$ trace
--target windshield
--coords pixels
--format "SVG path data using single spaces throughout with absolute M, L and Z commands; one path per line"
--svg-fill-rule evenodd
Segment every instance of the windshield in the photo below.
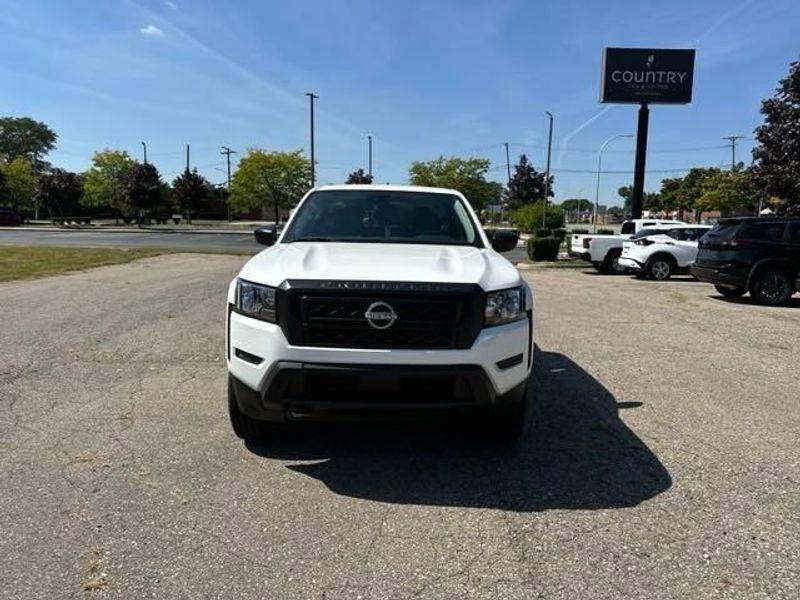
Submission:
M 483 246 L 476 228 L 461 198 L 450 194 L 397 191 L 346 190 L 315 191 L 300 205 L 282 241 L 286 243 L 305 241 L 371 242 L 426 244 L 467 245 Z

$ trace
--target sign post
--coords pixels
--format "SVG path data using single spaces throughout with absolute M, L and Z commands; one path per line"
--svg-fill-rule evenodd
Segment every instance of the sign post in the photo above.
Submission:
M 635 103 L 639 105 L 632 205 L 632 218 L 641 218 L 644 186 L 649 113 L 649 104 L 685 104 L 691 102 L 695 49 L 656 49 L 604 48 L 602 59 L 600 102 L 605 103 Z

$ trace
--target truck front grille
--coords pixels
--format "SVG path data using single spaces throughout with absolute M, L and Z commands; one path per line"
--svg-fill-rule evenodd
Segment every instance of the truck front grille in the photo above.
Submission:
M 391 289 L 377 281 L 374 288 L 365 289 L 356 285 L 341 287 L 348 282 L 336 282 L 336 289 L 304 289 L 290 286 L 290 322 L 284 330 L 292 344 L 315 347 L 370 349 L 450 349 L 470 347 L 482 325 L 483 295 L 478 286 L 454 284 L 443 289 L 416 291 L 412 288 Z M 366 315 L 370 306 L 377 302 L 386 303 L 393 309 L 397 319 L 383 330 L 370 325 Z

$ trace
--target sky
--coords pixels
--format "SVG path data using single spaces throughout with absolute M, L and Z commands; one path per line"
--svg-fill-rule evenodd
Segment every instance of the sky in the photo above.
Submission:
M 793 0 L 550 1 L 313 1 L 69 0 L 44 2 L 0 0 L 0 115 L 28 116 L 45 122 L 59 134 L 57 149 L 47 158 L 57 166 L 81 172 L 89 167 L 93 152 L 106 148 L 120 148 L 141 159 L 144 140 L 149 158 L 169 181 L 185 167 L 185 144 L 191 145 L 191 164 L 215 184 L 226 180 L 222 144 L 235 150 L 233 168 L 246 149 L 309 150 L 308 91 L 316 92 L 316 154 L 319 183 L 342 183 L 350 171 L 367 166 L 367 135 L 373 135 L 375 182 L 406 183 L 410 162 L 445 155 L 486 157 L 493 162 L 488 176 L 504 183 L 506 176 L 505 142 L 509 142 L 512 164 L 524 152 L 538 169 L 544 170 L 548 122 L 545 111 L 554 113 L 552 168 L 556 201 L 574 197 L 594 198 L 597 149 L 608 136 L 636 133 L 636 106 L 599 104 L 598 95 L 601 52 L 605 46 L 697 48 L 692 104 L 651 106 L 646 190 L 658 190 L 662 178 L 678 176 L 694 166 L 729 166 L 731 157 L 728 135 L 741 135 L 736 156 L 749 163 L 754 128 L 761 122 L 760 103 L 788 72 L 789 63 L 800 58 L 800 2 Z M 600 203 L 621 204 L 616 189 L 633 181 L 634 140 L 618 139 L 604 153 Z

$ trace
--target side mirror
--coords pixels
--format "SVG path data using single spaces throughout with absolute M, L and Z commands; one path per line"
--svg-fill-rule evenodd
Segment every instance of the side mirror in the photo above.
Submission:
M 519 238 L 519 232 L 512 230 L 495 230 L 491 239 L 492 247 L 496 252 L 507 252 L 516 248 Z
M 276 227 L 272 225 L 257 227 L 254 231 L 254 236 L 257 243 L 267 246 L 273 245 L 277 239 L 277 234 Z

